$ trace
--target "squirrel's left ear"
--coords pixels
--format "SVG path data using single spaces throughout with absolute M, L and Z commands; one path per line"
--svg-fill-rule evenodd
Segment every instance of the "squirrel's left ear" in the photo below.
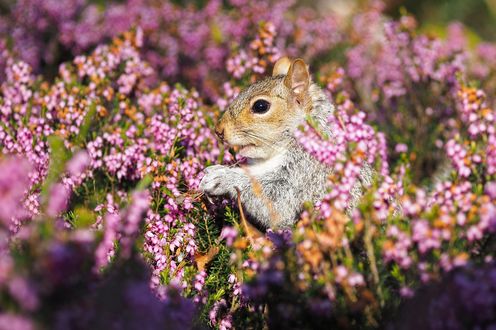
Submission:
M 291 64 L 291 60 L 287 57 L 285 56 L 277 60 L 274 66 L 272 76 L 285 75 L 287 74 Z
M 310 77 L 307 66 L 302 59 L 295 59 L 291 64 L 289 68 L 288 72 L 284 81 L 284 84 L 290 89 L 291 89 L 294 94 L 299 97 L 303 96 L 308 90 L 310 83 Z

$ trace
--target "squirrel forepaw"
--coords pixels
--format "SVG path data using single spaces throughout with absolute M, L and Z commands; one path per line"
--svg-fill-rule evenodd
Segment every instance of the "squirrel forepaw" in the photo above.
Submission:
M 228 167 L 220 165 L 214 165 L 208 167 L 204 170 L 205 174 L 200 183 L 199 187 L 205 194 L 213 196 L 230 195 L 234 194 L 236 181 L 235 176 L 238 174 Z

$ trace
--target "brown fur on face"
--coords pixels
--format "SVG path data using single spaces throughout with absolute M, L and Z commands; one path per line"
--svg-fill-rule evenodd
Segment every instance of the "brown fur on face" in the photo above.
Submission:
M 291 75 L 293 71 L 291 66 L 287 75 L 278 75 L 267 78 L 254 84 L 242 91 L 230 105 L 216 126 L 216 132 L 231 145 L 241 147 L 241 155 L 249 158 L 268 159 L 292 141 L 294 131 L 305 116 L 311 109 L 311 99 L 308 92 L 309 80 L 301 82 L 301 67 L 297 74 Z M 270 103 L 270 109 L 265 114 L 257 114 L 252 111 L 252 104 L 260 99 L 264 99 Z M 294 81 L 295 77 L 300 80 L 297 86 Z

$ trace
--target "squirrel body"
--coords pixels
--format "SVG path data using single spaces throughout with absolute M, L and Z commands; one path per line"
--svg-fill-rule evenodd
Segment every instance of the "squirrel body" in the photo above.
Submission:
M 306 64 L 300 59 L 292 61 L 285 57 L 276 62 L 272 76 L 253 84 L 239 94 L 229 106 L 216 126 L 216 134 L 229 144 L 240 148 L 239 153 L 249 160 L 246 165 L 232 167 L 221 165 L 207 166 L 199 188 L 209 196 L 227 196 L 236 200 L 239 191 L 242 206 L 249 219 L 256 222 L 263 227 L 272 229 L 290 227 L 297 221 L 306 201 L 317 202 L 325 196 L 327 178 L 332 169 L 317 160 L 303 149 L 294 136 L 296 130 L 308 115 L 318 123 L 325 134 L 331 134 L 327 122 L 328 118 L 334 111 L 334 107 L 320 87 L 312 82 Z

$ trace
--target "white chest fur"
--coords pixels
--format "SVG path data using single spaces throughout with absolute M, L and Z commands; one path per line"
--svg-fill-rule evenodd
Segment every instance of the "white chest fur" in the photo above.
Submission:
M 248 165 L 242 167 L 241 170 L 247 174 L 254 177 L 259 177 L 264 175 L 267 173 L 272 172 L 284 164 L 285 153 L 279 153 L 266 160 L 262 160 L 252 161 L 248 163 Z

